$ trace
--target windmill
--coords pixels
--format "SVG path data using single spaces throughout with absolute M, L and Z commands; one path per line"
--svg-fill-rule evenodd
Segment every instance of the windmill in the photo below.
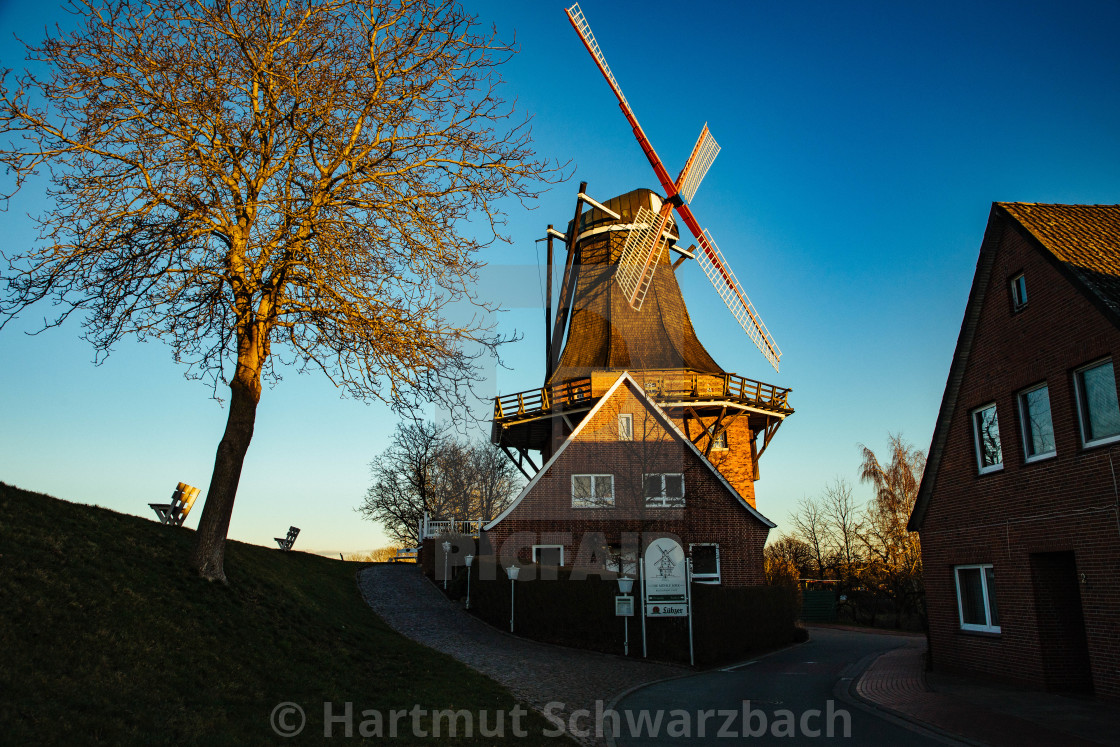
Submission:
M 758 461 L 786 416 L 792 414 L 787 389 L 729 373 L 720 367 L 698 339 L 676 278 L 675 269 L 686 259 L 696 259 L 717 292 L 752 341 L 777 371 L 781 353 L 708 231 L 701 229 L 688 205 L 720 149 L 705 125 L 677 179 L 672 179 L 641 128 L 577 4 L 565 12 L 611 88 L 657 176 L 665 195 L 643 188 L 600 202 L 589 196 L 586 181 L 579 184 L 574 215 L 563 232 L 549 225 L 543 241 L 548 241 L 545 316 L 545 382 L 542 388 L 496 397 L 492 438 L 530 479 L 540 469 L 529 451 L 540 451 L 545 462 L 623 371 L 629 372 L 687 436 L 748 500 L 753 500 L 753 481 L 758 479 Z M 553 315 L 553 275 L 554 241 L 561 241 L 567 255 L 560 274 L 558 303 Z M 699 247 L 681 248 L 676 216 L 690 230 Z M 671 264 L 667 255 L 672 251 L 680 256 Z
M 643 130 L 607 63 L 585 16 L 577 3 L 566 10 L 568 18 L 618 100 L 621 109 L 666 194 L 666 199 L 656 217 L 649 211 L 641 213 L 635 223 L 649 225 L 649 230 L 631 232 L 615 277 L 627 294 L 629 302 L 639 311 L 657 266 L 657 259 L 662 246 L 661 236 L 670 215 L 674 209 L 695 237 L 700 248 L 695 257 L 717 293 L 750 338 L 777 371 L 781 352 L 731 270 L 710 233 L 700 227 L 688 204 L 720 149 L 705 125 L 689 158 L 677 179 L 673 180 Z

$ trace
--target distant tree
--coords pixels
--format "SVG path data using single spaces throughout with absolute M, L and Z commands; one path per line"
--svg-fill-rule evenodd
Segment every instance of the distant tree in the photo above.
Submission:
M 767 585 L 796 585 L 801 578 L 809 576 L 812 560 L 812 550 L 808 544 L 794 536 L 784 535 L 766 545 L 764 549 L 764 568 Z
M 559 174 L 534 157 L 527 123 L 512 121 L 513 110 L 497 96 L 498 68 L 514 49 L 476 30 L 476 22 L 457 3 L 443 0 L 71 0 L 75 31 L 56 30 L 27 56 L 44 70 L 0 78 L 0 160 L 14 180 L 5 201 L 38 171 L 50 180 L 52 205 L 39 217 L 40 243 L 9 255 L 0 325 L 44 298 L 63 308 L 46 326 L 57 325 L 78 311 L 99 360 L 124 336 L 165 339 L 190 376 L 229 386 L 229 412 L 200 522 L 193 562 L 203 577 L 224 580 L 224 544 L 264 381 L 279 379 L 276 362 L 322 372 L 352 397 L 382 399 L 401 411 L 431 399 L 454 408 L 479 372 L 477 357 L 502 342 L 482 321 L 451 322 L 448 305 L 459 302 L 487 308 L 474 293 L 479 247 L 501 236 L 497 198 L 533 199 L 540 181 Z
M 867 578 L 869 582 L 877 585 L 893 599 L 897 612 L 914 611 L 923 588 L 920 542 L 917 534 L 908 532 L 906 526 L 914 505 L 926 463 L 925 454 L 904 440 L 900 434 L 888 434 L 889 461 L 883 464 L 871 449 L 860 443 L 862 459 L 860 470 L 861 481 L 871 484 L 875 492 L 868 506 L 858 534 L 868 554 Z
M 837 478 L 824 489 L 821 510 L 828 528 L 830 543 L 835 549 L 837 575 L 843 580 L 848 581 L 858 574 L 861 557 L 860 533 L 863 527 L 862 511 L 854 498 L 851 486 L 843 478 Z
M 814 577 L 820 579 L 828 577 L 830 573 L 831 559 L 834 551 L 835 541 L 824 506 L 818 499 L 803 497 L 799 503 L 797 510 L 790 518 L 795 537 L 806 545 L 808 549 Z
M 416 548 L 422 540 L 418 529 L 426 513 L 432 519 L 477 520 L 490 521 L 507 508 L 519 486 L 514 464 L 496 451 L 492 444 L 463 441 L 447 433 L 445 428 L 429 422 L 401 422 L 395 432 L 390 446 L 371 461 L 372 484 L 358 510 L 364 517 L 382 525 L 392 542 Z

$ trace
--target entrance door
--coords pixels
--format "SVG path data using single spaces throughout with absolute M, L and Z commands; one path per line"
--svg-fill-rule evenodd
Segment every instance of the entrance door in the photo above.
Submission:
M 1075 556 L 1072 551 L 1065 552 L 1031 553 L 1030 558 L 1037 621 L 1046 686 L 1048 690 L 1091 692 L 1093 688 L 1089 654 Z

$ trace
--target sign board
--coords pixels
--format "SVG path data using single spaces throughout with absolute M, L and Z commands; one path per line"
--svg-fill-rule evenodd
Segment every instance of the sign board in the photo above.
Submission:
M 647 615 L 662 616 L 662 612 L 652 613 L 648 611 L 664 602 L 676 603 L 682 610 L 681 615 L 685 614 L 687 603 L 687 579 L 685 555 L 681 545 L 672 538 L 663 537 L 650 542 L 645 551 L 644 562 L 645 601 L 647 605 Z
M 678 603 L 646 603 L 646 617 L 683 617 L 688 615 L 688 605 L 684 602 Z
M 634 615 L 634 598 L 631 596 L 615 596 L 616 608 L 615 615 L 627 617 Z

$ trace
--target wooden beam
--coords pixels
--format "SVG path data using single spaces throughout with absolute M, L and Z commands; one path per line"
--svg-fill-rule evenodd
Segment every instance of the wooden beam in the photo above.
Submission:
M 565 264 L 564 273 L 552 336 L 553 345 L 550 370 L 554 372 L 558 362 L 561 344 L 564 338 L 564 330 L 568 320 L 574 296 L 574 283 L 573 276 L 578 265 L 575 259 L 579 229 L 579 220 L 581 216 L 583 202 L 581 198 L 577 196 L 575 212 L 572 224 L 567 237 L 567 253 Z M 580 182 L 579 194 L 586 193 L 587 182 Z
M 509 447 L 503 445 L 501 448 L 507 456 L 528 480 L 532 480 L 533 476 L 526 471 L 519 459 L 515 458 Z
M 728 411 L 726 406 L 722 408 L 720 413 L 715 422 L 712 426 L 710 432 L 705 429 L 709 436 L 704 452 L 705 459 L 710 457 L 710 453 L 715 442 L 716 434 L 719 430 L 724 417 Z
M 554 255 L 553 242 L 553 225 L 549 223 L 547 238 L 547 255 L 545 325 L 546 340 L 545 383 L 551 378 L 552 370 L 552 297 L 553 275 L 553 259 Z

